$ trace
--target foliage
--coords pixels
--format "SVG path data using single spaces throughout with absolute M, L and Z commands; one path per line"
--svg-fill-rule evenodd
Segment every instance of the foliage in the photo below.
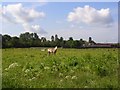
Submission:
M 3 66 L 2 71 L 2 84 L 3 88 L 107 88 L 109 89 L 118 87 L 118 73 L 117 69 L 119 66 L 117 61 L 118 57 L 118 53 L 117 49 L 67 49 L 62 49 L 58 48 L 58 52 L 54 55 L 47 55 L 47 51 L 43 51 L 41 50 L 45 48 L 25 48 L 19 49 L 12 48 L 10 49 L 3 49 L 2 66 Z
M 51 36 L 51 41 L 48 40 L 44 37 L 39 38 L 39 37 L 36 33 L 32 33 L 26 32 L 19 35 L 21 36 L 18 37 L 14 36 L 14 37 L 9 36 L 11 35 L 3 35 L 2 38 L 2 48 L 13 48 L 11 47 L 18 48 L 33 47 L 52 47 L 56 46 L 60 47 L 75 48 L 81 47 L 84 43 L 83 41 L 77 40 L 76 41 L 72 39 L 74 38 L 70 37 L 69 40 L 64 40 L 63 37 L 60 37 L 60 39 L 56 33 L 55 37 L 53 36 Z

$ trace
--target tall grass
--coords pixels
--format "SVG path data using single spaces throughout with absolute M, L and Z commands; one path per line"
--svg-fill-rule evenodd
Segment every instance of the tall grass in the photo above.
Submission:
M 56 55 L 52 55 L 48 56 L 46 51 L 42 51 L 39 49 L 35 48 L 25 48 L 23 49 L 3 49 L 3 54 L 2 61 L 3 69 L 2 73 L 3 77 L 3 81 L 2 84 L 3 88 L 22 88 L 71 88 L 117 88 L 118 86 L 118 80 L 117 75 L 118 77 L 117 70 L 118 66 L 117 64 L 118 54 L 117 49 L 58 49 L 58 51 Z M 13 66 L 10 67 L 11 63 Z M 13 64 L 17 63 L 17 65 Z

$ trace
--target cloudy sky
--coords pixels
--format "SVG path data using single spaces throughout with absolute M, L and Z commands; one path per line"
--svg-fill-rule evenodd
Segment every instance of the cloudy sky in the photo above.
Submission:
M 0 24 L 2 23 L 2 30 L 2 34 L 8 34 L 12 36 L 19 36 L 21 32 L 22 33 L 29 31 L 30 32 L 36 32 L 41 38 L 41 36 L 45 36 L 48 39 L 50 39 L 51 35 L 55 35 L 56 33 L 59 37 L 60 36 L 64 37 L 64 39 L 68 39 L 69 37 L 73 37 L 74 39 L 78 39 L 82 38 L 86 40 L 88 40 L 88 37 L 92 37 L 96 42 L 117 42 L 118 40 L 118 11 L 118 3 L 116 2 L 43 2 L 45 3 L 37 2 L 11 2 L 3 2 L 2 5 L 0 9 L 0 15 L 2 15 L 2 22 L 1 21 Z

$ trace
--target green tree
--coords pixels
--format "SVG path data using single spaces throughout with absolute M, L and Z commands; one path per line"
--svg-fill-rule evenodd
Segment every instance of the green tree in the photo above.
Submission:
M 55 46 L 60 46 L 60 42 L 57 34 L 55 36 Z
M 0 48 L 2 48 L 2 34 L 0 34 Z
M 60 43 L 60 46 L 63 47 L 64 47 L 64 43 L 65 45 L 63 38 L 64 37 L 60 37 L 60 41 L 59 39 Z
M 54 39 L 54 36 L 51 36 L 51 40 L 53 43 Z
M 56 33 L 55 38 L 55 42 L 59 41 L 58 40 L 58 35 Z
M 14 38 L 13 36 L 11 40 L 13 47 L 20 47 L 19 38 L 15 36 Z
M 2 47 L 4 48 L 8 48 L 12 47 L 12 44 L 11 39 L 12 39 L 10 35 L 3 35 L 2 38 Z
M 65 47 L 72 48 L 74 47 L 74 42 L 73 37 L 69 37 L 69 40 L 67 42 L 66 40 Z
M 35 46 L 39 46 L 40 44 L 40 40 L 38 35 L 36 34 L 38 33 L 32 33 L 26 32 L 22 34 L 20 34 L 20 42 L 23 48 L 24 47 L 28 47 Z
M 69 37 L 69 41 L 73 41 L 73 37 Z

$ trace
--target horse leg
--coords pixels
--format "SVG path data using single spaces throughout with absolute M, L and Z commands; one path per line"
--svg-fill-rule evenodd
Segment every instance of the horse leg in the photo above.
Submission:
M 50 52 L 48 52 L 48 55 L 50 55 Z

